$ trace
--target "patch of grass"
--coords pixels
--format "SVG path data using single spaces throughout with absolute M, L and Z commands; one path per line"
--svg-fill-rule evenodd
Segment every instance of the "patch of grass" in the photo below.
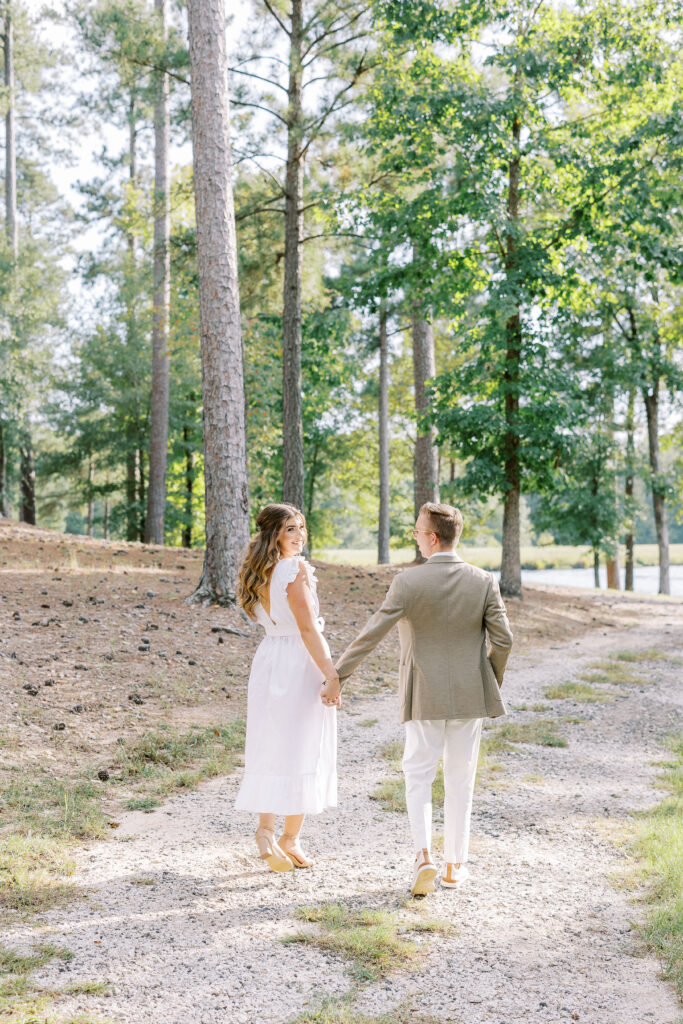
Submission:
M 3 839 L 0 843 L 0 911 L 15 910 L 23 913 L 40 912 L 65 903 L 73 896 L 74 886 L 65 879 L 75 869 L 64 844 L 32 834 L 25 835 L 17 834 Z
M 581 724 L 585 723 L 590 720 L 581 716 L 563 716 L 562 721 L 568 724 Z
M 613 699 L 612 695 L 596 689 L 587 683 L 582 683 L 569 681 L 564 683 L 547 688 L 544 693 L 545 697 L 552 700 L 565 699 L 570 699 L 578 702 L 593 703 L 607 702 Z
M 379 1016 L 368 1016 L 356 1007 L 359 992 L 353 989 L 348 995 L 326 999 L 318 1010 L 305 1011 L 291 1022 L 291 1024 L 441 1024 L 440 1019 L 420 1013 L 418 1007 L 408 1003 L 404 1003 Z
M 401 741 L 392 741 L 384 745 L 384 746 L 381 750 L 381 755 L 385 760 L 392 761 L 400 761 L 402 759 L 404 746 Z
M 11 825 L 15 831 L 26 833 L 35 832 L 46 838 L 67 839 L 89 839 L 101 837 L 107 832 L 106 817 L 99 808 L 100 791 L 90 779 L 63 780 L 46 773 L 34 773 L 24 770 L 9 775 L 2 791 L 3 808 L 6 815 L 5 822 Z
M 658 660 L 665 660 L 667 656 L 657 648 L 649 648 L 638 651 L 626 650 L 616 652 L 611 656 L 618 660 L 633 663 L 657 661 Z
M 62 947 L 46 944 L 33 947 L 32 952 L 27 954 L 5 947 L 0 947 L 0 974 L 27 975 L 56 958 L 68 961 L 73 960 L 74 954 Z
M 73 960 L 73 954 L 62 947 L 48 944 L 40 944 L 33 947 L 30 952 L 20 952 L 15 949 L 0 946 L 0 1019 L 19 1024 L 38 1024 L 38 1014 L 41 1021 L 48 1020 L 44 1015 L 47 1000 L 53 993 L 49 990 L 36 989 L 30 976 L 35 970 L 58 958 L 65 961 Z
M 550 706 L 546 704 L 540 703 L 534 703 L 531 708 L 532 711 L 541 713 L 550 710 Z
M 649 890 L 646 899 L 649 906 L 647 917 L 640 929 L 647 944 L 664 962 L 664 976 L 673 981 L 680 997 L 683 998 L 683 732 L 668 741 L 672 756 L 665 764 L 658 783 L 669 793 L 665 799 L 652 810 L 643 814 L 634 847 L 643 860 L 643 871 L 649 884 Z
M 286 937 L 283 941 L 309 943 L 340 956 L 349 963 L 352 975 L 359 981 L 375 981 L 387 976 L 391 971 L 408 965 L 415 960 L 419 950 L 416 945 L 399 934 L 400 922 L 396 914 L 385 910 L 355 910 L 338 903 L 331 903 L 318 906 L 302 907 L 296 913 L 297 919 L 319 926 L 315 932 L 302 931 Z
M 362 721 L 357 724 L 360 726 L 366 728 L 372 727 L 378 723 L 379 719 L 375 718 L 373 719 L 367 719 Z
M 235 720 L 225 725 L 204 727 L 193 726 L 187 732 L 181 733 L 167 726 L 160 726 L 120 746 L 116 752 L 122 780 L 153 780 L 157 785 L 162 782 L 161 791 L 167 792 L 179 785 L 186 786 L 203 778 L 231 771 L 235 766 L 237 757 L 243 751 L 245 731 L 244 722 Z
M 137 799 L 131 799 L 126 802 L 127 809 L 132 810 L 140 810 L 144 811 L 151 810 L 161 805 L 161 801 L 155 797 L 144 797 Z
M 131 796 L 127 802 L 128 809 L 150 810 L 159 805 L 163 797 L 179 789 L 196 787 L 203 779 L 231 772 L 239 761 L 244 747 L 245 726 L 241 719 L 226 724 L 206 727 L 194 726 L 182 733 L 162 724 L 117 748 L 118 773 L 113 781 L 134 789 L 138 795 Z
M 74 870 L 69 851 L 75 840 L 96 838 L 108 834 L 107 818 L 100 806 L 101 792 L 92 780 L 86 778 L 60 779 L 48 773 L 24 769 L 2 773 L 0 794 L 5 834 L 0 841 L 0 911 L 17 910 L 26 913 L 45 910 L 64 903 L 75 891 L 64 879 Z
M 405 789 L 404 777 L 401 775 L 395 775 L 381 781 L 370 796 L 370 799 L 379 802 L 383 810 L 390 812 L 406 812 Z
M 549 720 L 536 720 L 531 722 L 523 723 L 508 722 L 497 729 L 498 737 L 505 742 L 521 744 L 530 744 L 554 747 L 564 747 L 568 745 L 567 740 L 559 734 L 556 722 Z
M 621 664 L 606 660 L 593 662 L 590 667 L 591 671 L 581 673 L 580 678 L 588 683 L 607 683 L 615 685 L 635 685 L 647 682 L 646 677 L 634 672 Z
M 50 994 L 59 995 L 95 995 L 110 992 L 112 988 L 111 984 L 102 982 L 90 981 L 84 981 L 82 982 L 74 982 L 70 983 L 60 990 L 55 990 Z

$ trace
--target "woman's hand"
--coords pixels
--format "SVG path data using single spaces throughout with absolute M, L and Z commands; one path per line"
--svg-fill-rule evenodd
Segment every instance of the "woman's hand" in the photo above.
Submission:
M 320 690 L 321 699 L 324 705 L 331 706 L 341 707 L 341 690 L 339 677 L 335 675 L 334 677 L 326 678 Z

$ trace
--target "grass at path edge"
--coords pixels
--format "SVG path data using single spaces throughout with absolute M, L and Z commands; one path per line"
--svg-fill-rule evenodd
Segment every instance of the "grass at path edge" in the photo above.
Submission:
M 98 765 L 75 778 L 58 778 L 48 771 L 15 770 L 4 773 L 0 790 L 0 916 L 9 911 L 31 914 L 60 905 L 74 895 L 74 888 L 66 879 L 73 871 L 72 853 L 76 843 L 110 835 L 114 825 L 104 808 L 104 801 L 120 795 L 135 807 L 152 807 L 176 789 L 195 787 L 202 779 L 230 773 L 243 749 L 244 722 L 238 720 L 214 726 L 195 726 L 184 732 L 162 725 L 117 747 L 107 780 L 98 779 Z
M 663 764 L 658 784 L 669 793 L 662 802 L 644 814 L 637 828 L 635 850 L 643 860 L 643 871 L 649 886 L 645 899 L 648 906 L 646 918 L 640 929 L 648 947 L 664 961 L 664 976 L 673 982 L 679 997 L 683 1002 L 683 732 L 669 738 L 667 744 L 672 753 L 672 758 Z

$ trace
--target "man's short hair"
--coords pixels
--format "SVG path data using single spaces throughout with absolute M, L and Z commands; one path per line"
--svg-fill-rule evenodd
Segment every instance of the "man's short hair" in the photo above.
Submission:
M 463 528 L 463 516 L 458 508 L 445 504 L 427 502 L 421 506 L 419 511 L 427 517 L 431 530 L 435 533 L 441 544 L 453 546 L 459 541 Z

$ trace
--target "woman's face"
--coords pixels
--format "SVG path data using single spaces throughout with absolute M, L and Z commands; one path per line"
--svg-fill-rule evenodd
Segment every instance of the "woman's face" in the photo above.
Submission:
M 292 557 L 302 553 L 306 538 L 306 531 L 301 520 L 294 516 L 287 519 L 283 524 L 278 535 L 278 544 L 283 558 Z

